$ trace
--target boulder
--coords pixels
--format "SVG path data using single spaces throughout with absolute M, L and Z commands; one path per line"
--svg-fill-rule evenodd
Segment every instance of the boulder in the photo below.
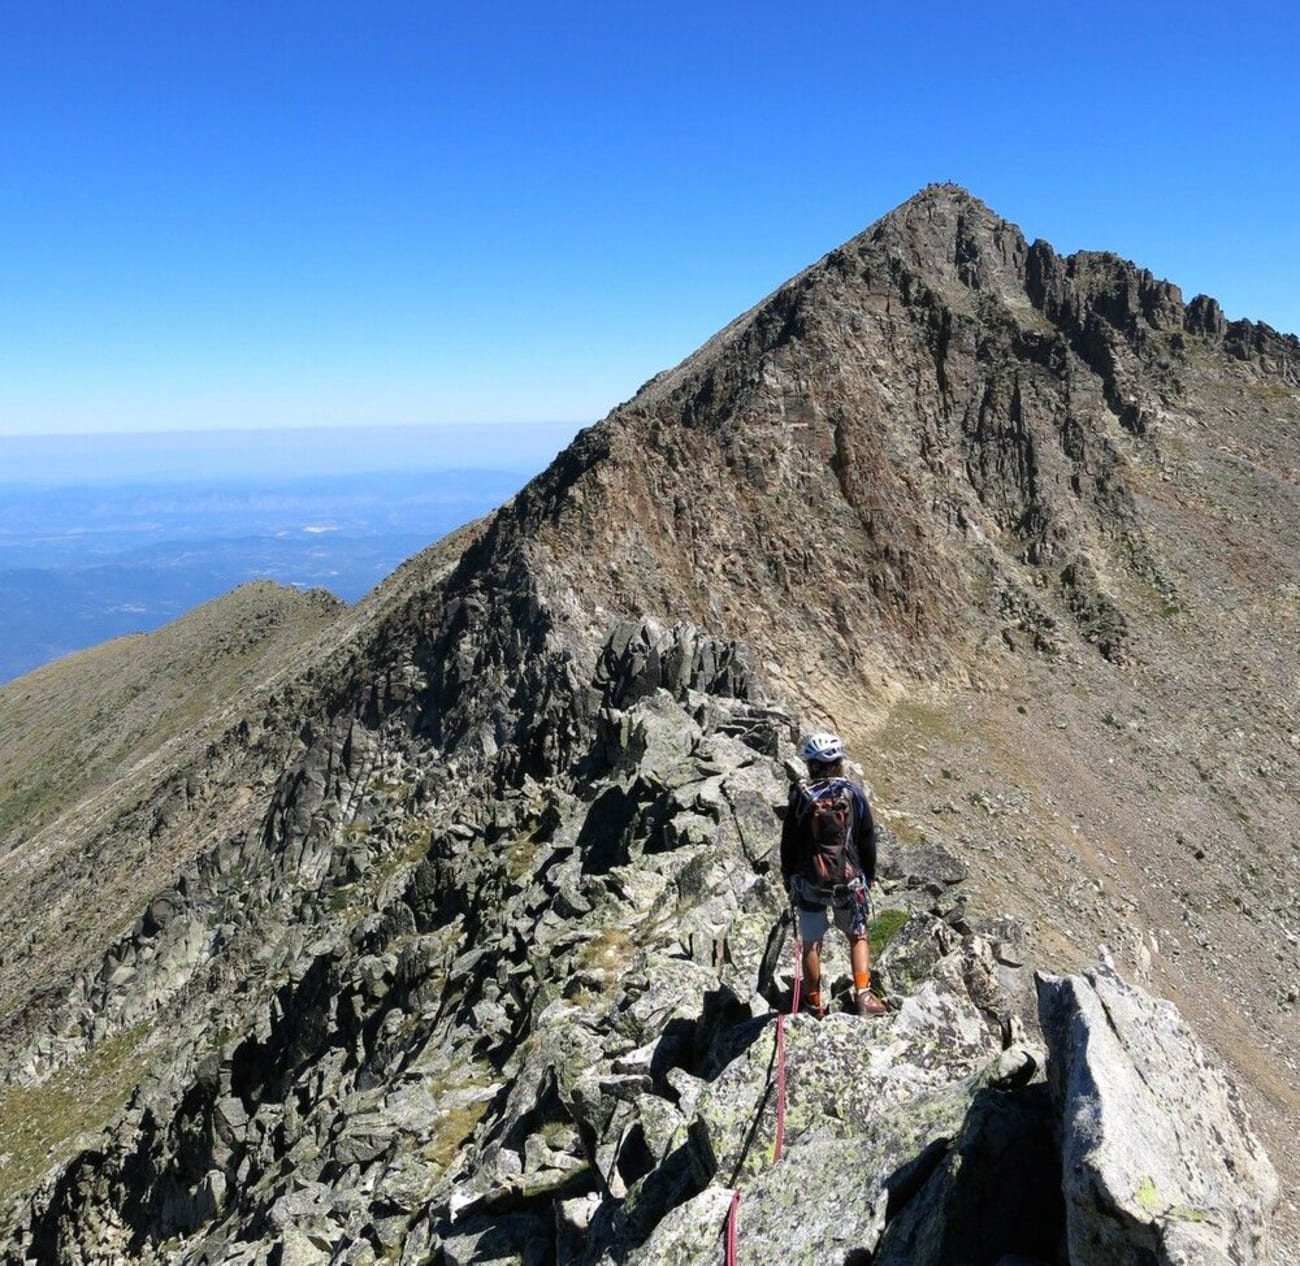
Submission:
M 1276 1174 L 1251 1129 L 1236 1091 L 1210 1060 L 1173 1005 L 1125 983 L 1106 965 L 1079 975 L 1037 977 L 1040 1020 L 1049 1051 L 1049 1068 L 1058 1121 L 1070 1266 L 1101 1266 L 1128 1261 L 1177 1266 L 1268 1260 L 1270 1216 L 1279 1196 Z

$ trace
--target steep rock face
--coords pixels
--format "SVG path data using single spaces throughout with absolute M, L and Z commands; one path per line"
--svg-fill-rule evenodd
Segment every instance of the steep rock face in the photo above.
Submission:
M 795 279 L 625 406 L 601 440 L 609 455 L 581 470 L 565 469 L 565 492 L 540 539 L 561 554 L 583 593 L 617 611 L 688 611 L 697 622 L 741 638 L 782 666 L 825 657 L 856 681 L 875 668 L 922 670 L 969 661 L 972 646 L 988 632 L 1058 651 L 1072 626 L 1114 661 L 1126 657 L 1128 602 L 1174 600 L 1174 586 L 1135 506 L 1134 437 L 1190 394 L 1179 387 L 1216 338 L 1198 342 L 1177 290 L 1112 256 L 1083 254 L 1063 260 L 957 190 L 929 190 Z M 1267 349 L 1253 367 L 1283 388 L 1300 378 L 1300 344 L 1262 332 Z
M 1295 383 L 1295 342 L 1261 329 L 1237 335 L 1202 302 L 1181 311 L 1171 289 L 1108 257 L 1060 260 L 958 190 L 931 189 L 806 272 L 581 438 L 517 499 L 452 547 L 411 565 L 314 648 L 299 671 L 252 694 L 245 715 L 94 827 L 97 856 L 127 838 L 176 863 L 103 946 L 10 1021 L 7 1102 L 46 1132 L 18 1131 L 6 1194 L 27 1195 L 45 1162 L 55 1167 L 13 1214 L 15 1260 L 369 1261 L 678 1260 L 667 1236 L 699 1233 L 747 1159 L 734 1090 L 765 1120 L 758 1083 L 780 981 L 780 898 L 769 874 L 797 701 L 858 728 L 907 681 L 978 679 L 1015 667 L 1150 671 L 1153 612 L 1247 591 L 1227 562 L 1173 548 L 1188 507 L 1161 501 L 1157 484 L 1214 390 L 1235 401 Z M 879 1035 L 835 1019 L 825 1049 L 868 1059 L 889 1087 L 891 1116 L 875 1137 L 851 1085 L 800 1098 L 840 1067 L 792 1026 L 791 1145 L 823 1164 L 872 1136 L 872 1207 L 846 1231 L 845 1250 L 945 1262 L 963 1240 L 1051 1261 L 1063 1229 L 1044 1092 L 1017 1051 L 1026 928 L 975 918 L 949 889 L 967 873 L 988 882 L 998 802 L 962 789 L 991 827 L 971 834 L 944 803 L 937 823 L 885 851 L 892 903 L 913 921 L 879 969 L 902 1007 Z M 1091 864 L 1086 842 L 1044 846 L 1007 885 L 1027 908 L 1073 918 L 1050 884 Z M 970 1159 L 1016 1152 L 1043 1160 L 1023 1197 L 969 1187 Z M 810 1252 L 782 1213 L 783 1184 L 750 1167 L 746 1198 L 784 1253 Z M 93 1084 L 106 1134 L 69 1142 L 55 1110 L 67 1076 Z M 1216 434 L 1271 470 L 1290 459 L 1285 427 L 1266 446 L 1235 412 Z M 998 1222 L 978 1210 L 1017 1198 L 1035 1207 L 1029 1241 L 993 1243 Z M 1294 574 L 1288 490 L 1277 492 L 1274 576 Z M 925 769 L 938 726 L 906 753 L 906 766 Z M 1266 641 L 1281 608 L 1252 611 Z M 1026 1089 L 1010 1107 L 985 1092 Z M 137 1088 L 132 1060 L 156 1070 Z
M 873 661 L 922 668 L 947 662 L 1004 614 L 978 595 L 989 590 L 1013 594 L 1027 610 L 1019 618 L 1087 623 L 1091 609 L 1107 604 L 1095 573 L 1112 565 L 1159 582 L 1143 547 L 1111 427 L 1114 404 L 1138 386 L 1117 381 L 1111 362 L 1136 357 L 1129 332 L 1097 315 L 1086 271 L 1069 267 L 966 196 L 940 191 L 923 196 L 803 274 L 625 407 L 606 439 L 613 455 L 573 480 L 556 533 L 541 535 L 582 571 L 582 591 L 617 609 L 689 610 L 696 620 L 739 636 L 784 663 L 798 654 L 792 632 L 820 650 L 829 642 L 843 668 L 860 677 L 868 661 L 859 631 L 870 629 Z M 1100 640 L 1106 654 L 1122 655 L 1122 632 Z M 1139 293 L 1131 323 L 1146 330 Z M 1076 328 L 1086 311 L 1089 336 Z M 1031 577 L 1042 596 L 1024 592 Z
M 1245 1121 L 1236 1092 L 1206 1061 L 1175 1010 L 1125 985 L 1109 969 L 1067 979 L 1045 978 L 1039 982 L 1040 1008 L 1057 1098 L 1066 1110 L 1060 1127 L 1070 1262 L 1111 1263 L 1141 1250 L 1156 1262 L 1253 1261 L 1266 1257 L 1268 1216 L 1277 1198 L 1277 1177 Z

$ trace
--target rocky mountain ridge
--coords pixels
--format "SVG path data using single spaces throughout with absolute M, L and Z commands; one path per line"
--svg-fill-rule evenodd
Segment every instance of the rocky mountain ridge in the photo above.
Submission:
M 109 1132 L 45 1179 L 10 1257 L 15 1261 L 667 1261 L 716 1261 L 720 1195 L 746 1189 L 746 1234 L 766 1253 L 806 1260 L 943 1261 L 961 1250 L 1047 1262 L 1101 1260 L 1094 1245 L 1155 1244 L 1171 1262 L 1184 1239 L 1219 1251 L 1264 1252 L 1276 1182 L 1230 1091 L 1204 1071 L 1198 1046 L 1176 1026 L 1164 1050 L 1147 1051 L 1144 1022 L 1121 1023 L 1120 1067 L 1135 1057 L 1157 1067 L 1178 1052 L 1177 1096 L 1144 1088 L 1149 1113 L 1179 1113 L 1186 1141 L 1171 1165 L 1151 1156 L 1079 1166 L 1095 1184 L 1074 1195 L 1059 1179 L 1044 1051 L 1027 1042 L 1014 1004 L 1025 988 L 1020 929 L 1008 922 L 973 929 L 955 892 L 964 868 L 942 849 L 889 847 L 880 899 L 903 924 L 882 955 L 878 975 L 901 1006 L 878 1030 L 844 1015 L 789 1026 L 788 1167 L 859 1164 L 874 1175 L 857 1201 L 835 1188 L 816 1217 L 767 1173 L 773 1006 L 784 1000 L 782 896 L 772 877 L 775 813 L 793 756 L 794 720 L 765 702 L 735 646 L 641 623 L 616 628 L 592 681 L 601 698 L 569 774 L 512 793 L 455 787 L 422 808 L 420 846 L 375 886 L 355 851 L 356 880 L 321 866 L 307 836 L 292 855 L 301 889 L 314 882 L 334 899 L 312 942 L 301 935 L 307 909 L 278 924 L 268 901 L 241 914 L 260 942 L 269 991 L 203 1017 L 212 1000 L 183 989 L 166 1004 L 191 1035 L 158 1075 L 139 1086 Z M 1070 1026 L 1085 1022 L 1067 991 L 1097 989 L 1141 1014 L 1154 1004 L 1107 975 L 1044 983 L 1061 1079 L 1104 1080 Z M 136 946 L 193 923 L 194 908 L 157 901 Z M 259 867 L 281 877 L 280 856 L 245 854 L 246 892 L 269 891 Z M 991 1148 L 1004 1156 L 972 1190 L 957 1157 Z M 139 997 L 150 972 L 139 956 L 115 985 Z M 214 1026 L 242 1014 L 249 1031 L 214 1040 Z M 392 839 L 364 846 L 372 865 L 391 855 Z M 376 765 L 343 757 L 337 768 L 372 776 Z M 844 977 L 844 955 L 831 946 L 827 972 Z M 104 1015 L 107 994 L 81 1003 Z M 238 931 L 220 953 L 238 955 Z
M 901 856 L 943 839 L 985 915 L 976 921 L 900 884 L 899 910 L 922 921 L 909 937 L 972 938 L 995 913 L 1018 913 L 1045 967 L 1076 969 L 1122 916 L 1130 971 L 1202 996 L 1213 965 L 1169 953 L 1169 924 L 1190 939 L 1208 914 L 1260 942 L 1252 980 L 1234 980 L 1265 1055 L 1234 1066 L 1260 1104 L 1295 1109 L 1279 1067 L 1292 1018 L 1279 994 L 1296 954 L 1281 922 L 1294 770 L 1290 694 L 1275 698 L 1250 737 L 1264 775 L 1216 766 L 1169 700 L 1186 698 L 1185 662 L 1205 671 L 1196 694 L 1206 712 L 1235 716 L 1227 654 L 1268 680 L 1292 682 L 1296 551 L 1297 340 L 1236 322 L 1109 256 L 1055 257 L 959 190 L 932 188 L 803 274 L 587 434 L 492 520 L 401 571 L 208 745 L 75 837 L 96 865 L 132 848 L 173 865 L 173 882 L 144 891 L 101 958 L 92 943 L 71 980 L 36 966 L 57 929 L 40 927 L 6 967 L 29 993 L 6 1020 L 8 1125 L 19 1110 L 49 1126 L 35 1143 L 60 1142 L 48 1089 L 77 1067 L 126 1108 L 106 1136 L 72 1146 L 32 1199 L 14 1207 L 17 1252 L 45 1260 L 497 1260 L 601 1260 L 690 1260 L 653 1247 L 659 1225 L 700 1229 L 730 1177 L 707 1161 L 735 1136 L 695 1111 L 755 1041 L 781 991 L 770 956 L 782 905 L 766 874 L 795 707 L 840 726 L 868 757 Z M 1038 795 L 1091 787 L 1058 745 L 1082 741 L 1133 766 L 1109 773 L 1116 806 L 1159 750 L 1177 797 L 1149 796 L 1148 826 L 1062 839 Z M 1163 1221 L 1198 1228 L 1205 1195 L 1174 1198 L 1144 1170 L 1146 1202 L 1124 1214 L 1148 1240 Z M 1170 900 L 1152 868 L 1186 852 L 1180 829 L 1194 819 L 1224 849 Z M 940 1061 L 958 1079 L 1001 1059 L 1007 1035 L 957 990 L 949 1007 L 974 1007 L 970 1062 Z M 1266 1238 L 1267 1163 L 1253 1160 L 1255 1212 L 1211 1217 L 1215 1234 Z M 1076 901 L 1074 883 L 1124 859 L 1130 881 L 1108 900 Z M 906 1224 L 887 1204 L 846 1253 L 885 1250 Z M 1065 1212 L 1048 1216 L 1032 1251 L 1049 1262 L 1072 1233 Z M 1006 743 L 1018 727 L 1054 759 L 1047 779 Z M 965 717 L 1009 697 L 1025 699 L 994 735 Z M 949 1155 L 969 1093 L 917 1154 Z M 990 824 L 971 835 L 957 806 L 930 804 L 945 782 Z M 1226 871 L 1276 871 L 1201 906 Z M 981 857 L 990 830 L 1035 879 Z M 1209 609 L 1234 623 L 1226 651 L 1202 634 Z M 1015 784 L 1024 828 L 1010 834 L 999 778 Z M 1185 790 L 1180 765 L 1200 760 L 1207 788 Z M 40 836 L 14 842 L 8 857 L 41 857 Z M 1236 784 L 1264 778 L 1263 791 L 1246 811 Z M 159 1070 L 137 1090 L 129 1068 L 140 1058 Z M 642 1071 L 628 1053 L 669 1040 Z M 937 1246 L 949 1232 L 913 1207 Z M 977 757 L 951 758 L 977 733 Z

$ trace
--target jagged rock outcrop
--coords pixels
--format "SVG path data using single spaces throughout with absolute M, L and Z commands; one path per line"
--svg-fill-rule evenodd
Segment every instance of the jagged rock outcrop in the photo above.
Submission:
M 1213 1068 L 1173 1007 L 1126 985 L 1107 967 L 1079 976 L 1039 980 L 1040 1010 L 1054 1089 L 1063 1114 L 1059 1121 L 1069 1262 L 1085 1264 L 1145 1259 L 1160 1264 L 1267 1260 L 1269 1220 L 1278 1195 L 1276 1174 L 1247 1123 L 1235 1089 Z
M 129 783 L 59 854 L 122 859 L 118 890 L 136 895 L 113 928 L 94 927 L 73 975 L 42 972 L 35 946 L 57 940 L 54 922 L 18 952 L 17 1006 L 7 1016 L 4 1261 L 573 1263 L 716 1261 L 722 1216 L 740 1186 L 742 1239 L 772 1259 L 947 1263 L 971 1259 L 1051 1262 L 1088 1252 L 1073 1164 L 1113 1164 L 1078 1128 L 1096 1045 L 1061 1040 L 1090 1011 L 1085 978 L 1067 973 L 1040 1046 L 1029 966 L 1074 968 L 1071 940 L 1119 916 L 1143 973 L 1172 970 L 1161 948 L 1210 951 L 1210 894 L 1238 873 L 1250 894 L 1225 914 L 1267 947 L 1257 978 L 1272 984 L 1290 970 L 1273 915 L 1291 847 L 1271 824 L 1285 821 L 1292 746 L 1261 698 L 1242 738 L 1190 729 L 1226 676 L 1204 615 L 1241 612 L 1233 654 L 1250 652 L 1261 682 L 1295 681 L 1287 583 L 1300 593 L 1288 430 L 1259 438 L 1239 419 L 1257 397 L 1283 417 L 1296 379 L 1297 344 L 1226 320 L 1117 258 L 1057 257 L 965 193 L 931 188 L 792 281 L 583 436 L 509 505 L 462 537 L 408 566 L 177 757 Z M 853 737 L 871 776 L 887 777 L 877 967 L 892 1013 L 875 1027 L 838 1014 L 783 1025 L 788 1075 L 787 1156 L 766 1163 L 772 1140 L 774 1011 L 789 990 L 787 931 L 772 856 L 803 706 Z M 1214 1240 L 1158 1231 L 1167 1253 L 1268 1251 L 1269 1172 L 1247 1131 L 1241 1156 L 1253 1158 L 1237 1205 L 1152 1168 L 1159 1200 L 1185 1189 L 1214 1211 Z M 1216 492 L 1252 462 L 1268 472 L 1270 529 L 1247 549 Z M 851 1205 L 790 1186 L 794 1171 L 859 1175 Z M 1128 780 L 1144 782 L 1134 824 L 1083 817 Z M 1145 1221 L 1125 1202 L 1125 1171 L 1112 1198 L 1141 1247 L 1182 1196 Z M 1076 747 L 1070 726 L 1085 705 L 1117 746 Z M 1003 729 L 1014 785 L 986 791 Z M 1191 1113 L 1178 1152 L 1196 1170 L 1194 1135 L 1220 1127 Z M 1188 821 L 1216 845 L 1180 870 Z M 1208 1062 L 1178 1025 L 1164 1059 Z M 62 1115 L 72 1082 L 91 1130 L 79 1138 Z M 1231 750 L 1250 796 L 1208 763 Z M 842 948 L 826 958 L 836 991 L 849 988 Z M 904 718 L 903 751 L 881 717 Z

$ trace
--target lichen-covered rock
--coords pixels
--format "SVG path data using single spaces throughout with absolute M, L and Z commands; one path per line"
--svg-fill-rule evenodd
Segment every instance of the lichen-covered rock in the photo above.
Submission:
M 948 1122 L 953 1111 L 960 1120 L 967 1093 L 963 1091 L 955 1108 L 942 1104 L 942 1090 L 959 1083 L 996 1057 L 1001 1047 L 966 991 L 950 992 L 929 981 L 903 1000 L 900 1010 L 883 1020 L 867 1023 L 855 1016 L 836 1013 L 819 1022 L 804 1014 L 787 1021 L 783 1029 L 787 1093 L 784 1133 L 790 1145 L 811 1137 L 862 1138 L 879 1119 L 905 1115 L 910 1104 L 924 1100 L 916 1115 L 932 1122 Z M 700 1095 L 691 1132 L 700 1177 L 731 1183 L 762 1171 L 774 1142 L 776 1110 L 773 1093 L 777 1063 L 775 1021 L 749 1024 L 744 1050 Z M 926 1130 L 909 1125 L 905 1131 L 915 1140 Z
M 725 1228 L 733 1197 L 732 1190 L 721 1187 L 710 1187 L 666 1214 L 648 1239 L 624 1258 L 606 1254 L 600 1258 L 600 1266 L 615 1266 L 616 1262 L 625 1261 L 627 1266 L 714 1266 L 723 1257 Z
M 1247 1122 L 1237 1094 L 1185 1025 L 1174 1006 L 1126 984 L 1104 965 L 1079 976 L 1038 978 L 1040 1014 L 1058 1115 L 1070 1266 L 1094 1266 L 1137 1259 L 1171 1265 L 1267 1261 L 1270 1218 L 1279 1193 L 1275 1172 Z
M 741 1259 L 801 1266 L 824 1266 L 825 1262 L 867 1262 L 883 1228 L 888 1197 L 870 1167 L 870 1155 L 859 1140 L 823 1138 L 792 1146 L 778 1165 L 770 1167 L 745 1186 L 737 1213 L 737 1238 Z

